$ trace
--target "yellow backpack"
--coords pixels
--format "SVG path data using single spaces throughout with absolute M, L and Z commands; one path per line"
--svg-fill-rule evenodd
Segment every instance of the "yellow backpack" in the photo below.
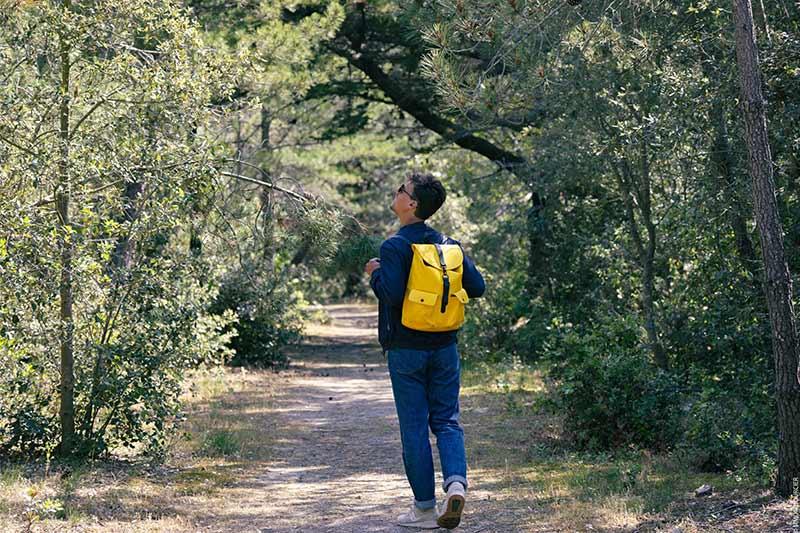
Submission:
M 466 290 L 462 286 L 463 264 L 463 252 L 459 244 L 420 244 L 412 243 L 403 236 L 397 235 L 411 245 L 413 256 L 402 308 L 401 324 L 411 329 L 432 332 L 449 331 L 459 329 L 464 321 L 465 305 L 469 300 Z

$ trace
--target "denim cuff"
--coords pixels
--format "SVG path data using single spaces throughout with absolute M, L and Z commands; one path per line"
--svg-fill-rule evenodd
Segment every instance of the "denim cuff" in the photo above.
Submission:
M 461 482 L 466 491 L 468 486 L 466 477 L 459 475 L 452 475 L 445 479 L 443 483 L 443 489 L 446 493 L 450 484 L 455 481 Z
M 417 501 L 415 498 L 414 502 L 417 508 L 424 510 L 435 508 L 436 501 L 435 496 L 433 499 L 425 501 Z

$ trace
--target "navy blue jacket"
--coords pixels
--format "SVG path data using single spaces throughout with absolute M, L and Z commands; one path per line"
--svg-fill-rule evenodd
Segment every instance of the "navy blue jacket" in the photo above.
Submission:
M 413 255 L 412 247 L 401 238 L 394 235 L 384 241 L 380 248 L 380 267 L 373 271 L 370 278 L 370 285 L 379 302 L 379 341 L 384 351 L 393 348 L 437 349 L 457 342 L 457 330 L 442 332 L 427 332 L 410 329 L 401 324 L 401 312 Z M 413 243 L 450 244 L 460 244 L 460 242 L 445 236 L 429 226 L 423 221 L 401 226 L 397 233 Z M 470 298 L 480 297 L 485 292 L 485 282 L 471 259 L 464 253 L 462 285 Z

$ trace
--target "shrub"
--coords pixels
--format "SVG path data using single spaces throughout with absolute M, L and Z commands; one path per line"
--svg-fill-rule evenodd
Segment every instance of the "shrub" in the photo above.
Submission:
M 219 293 L 212 307 L 214 313 L 232 309 L 238 317 L 236 327 L 237 335 L 230 344 L 235 353 L 229 363 L 234 366 L 280 367 L 286 365 L 288 361 L 284 351 L 286 346 L 299 341 L 302 330 L 302 319 L 297 308 L 302 299 L 302 293 L 292 291 L 290 283 L 281 283 L 274 287 L 271 282 L 255 278 L 243 268 L 229 272 L 221 285 Z
M 554 360 L 548 376 L 557 393 L 556 404 L 566 413 L 565 428 L 578 448 L 593 449 L 607 449 L 631 443 L 655 449 L 665 448 L 675 443 L 679 431 L 680 391 L 677 380 L 669 374 L 655 367 L 640 346 L 638 325 L 633 318 L 625 317 L 591 325 L 585 332 L 579 332 L 566 325 L 561 328 L 556 349 L 547 355 Z
M 165 438 L 177 427 L 181 384 L 185 370 L 204 364 L 221 364 L 232 355 L 227 343 L 236 332 L 234 313 L 208 314 L 205 308 L 215 294 L 209 287 L 198 282 L 191 261 L 175 258 L 150 261 L 164 268 L 157 275 L 147 268 L 132 286 L 129 306 L 120 306 L 119 316 L 108 329 L 113 332 L 104 342 L 97 342 L 85 333 L 89 328 L 77 329 L 75 345 L 75 406 L 76 456 L 100 455 L 117 446 L 134 447 L 140 444 L 144 452 L 155 458 L 163 456 Z M 41 456 L 54 449 L 60 438 L 58 411 L 59 379 L 57 343 L 40 344 L 35 337 L 0 338 L 0 414 L 0 454 L 30 457 Z
M 758 394 L 744 399 L 735 397 L 728 392 L 707 386 L 698 397 L 687 406 L 683 435 L 675 451 L 686 464 L 701 472 L 721 472 L 731 470 L 739 470 L 751 476 L 763 479 L 769 476 L 771 450 L 763 443 L 773 442 L 773 415 L 772 402 L 758 402 Z

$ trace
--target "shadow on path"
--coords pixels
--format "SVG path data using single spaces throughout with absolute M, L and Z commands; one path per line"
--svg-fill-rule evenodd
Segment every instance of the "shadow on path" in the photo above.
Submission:
M 280 533 L 300 531 L 350 533 L 420 531 L 393 526 L 393 518 L 412 504 L 412 494 L 403 470 L 399 431 L 386 361 L 376 340 L 377 306 L 352 304 L 324 306 L 331 322 L 309 326 L 305 343 L 289 353 L 291 364 L 271 406 L 260 414 L 260 422 L 273 427 L 276 435 L 271 454 L 275 459 L 265 465 L 262 472 L 227 487 L 224 493 L 227 501 L 236 501 L 239 505 L 197 511 L 195 518 L 204 531 L 255 531 Z M 469 491 L 463 524 L 457 530 L 465 533 L 499 531 L 510 533 L 518 530 L 509 524 L 499 525 L 478 519 L 481 500 L 488 500 L 488 494 L 478 489 Z M 437 476 L 437 497 L 441 502 L 441 471 L 434 437 L 431 433 Z M 244 406 L 253 402 L 243 397 L 236 400 Z

